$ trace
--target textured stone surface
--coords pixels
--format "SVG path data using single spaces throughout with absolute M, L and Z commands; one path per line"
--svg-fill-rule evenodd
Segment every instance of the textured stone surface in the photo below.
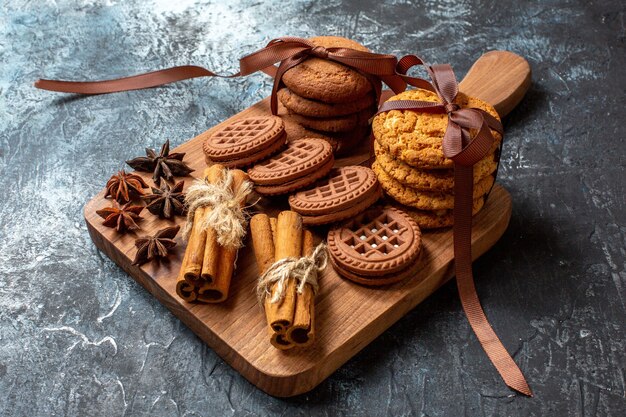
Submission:
M 180 415 L 191 416 L 268 415 L 578 416 L 617 416 L 626 414 L 625 382 L 626 248 L 624 89 L 624 6 L 618 1 L 489 2 L 419 2 L 342 1 L 304 2 L 207 2 L 188 0 L 55 0 L 4 0 L 0 5 L 0 274 L 0 414 L 7 416 L 96 415 Z M 271 398 L 244 380 L 126 274 L 96 250 L 90 241 L 82 217 L 82 205 L 102 188 L 107 178 L 146 146 L 155 147 L 168 138 L 176 145 L 269 94 L 270 80 L 261 74 L 235 80 L 194 80 L 162 88 L 97 97 L 78 98 L 34 90 L 31 83 L 40 76 L 96 79 L 195 62 L 225 73 L 236 69 L 236 58 L 278 35 L 334 34 L 352 37 L 378 52 L 419 53 L 431 61 L 452 63 L 461 75 L 482 52 L 491 49 L 510 49 L 528 58 L 534 70 L 534 84 L 526 99 L 505 122 L 506 134 L 500 180 L 513 194 L 514 212 L 511 226 L 499 244 L 475 264 L 479 295 L 493 325 L 524 371 L 536 395 L 532 400 L 515 395 L 503 385 L 478 344 L 462 312 L 454 283 L 448 284 L 405 317 L 309 394 L 286 400 Z

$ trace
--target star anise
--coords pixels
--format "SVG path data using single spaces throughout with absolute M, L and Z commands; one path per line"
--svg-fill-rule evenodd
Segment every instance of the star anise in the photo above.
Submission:
M 113 206 L 95 211 L 98 215 L 105 219 L 103 225 L 108 227 L 115 228 L 120 233 L 124 233 L 131 230 L 136 230 L 140 228 L 137 224 L 138 221 L 142 220 L 140 214 L 144 207 L 135 205 L 131 205 L 131 203 L 128 203 L 119 207 Z
M 173 226 L 162 229 L 152 236 L 148 236 L 136 239 L 135 244 L 137 251 L 135 258 L 132 264 L 135 265 L 141 265 L 153 260 L 167 257 L 170 249 L 176 246 L 176 243 L 174 239 L 180 228 L 180 226 Z
M 143 188 L 148 188 L 148 184 L 138 175 L 130 173 L 126 173 L 123 169 L 109 179 L 106 185 L 106 192 L 105 197 L 111 196 L 113 198 L 120 204 L 128 203 L 132 199 L 144 195 Z
M 160 154 L 156 154 L 155 150 L 146 147 L 146 157 L 138 157 L 125 162 L 135 170 L 146 172 L 153 172 L 153 180 L 156 185 L 160 185 L 160 179 L 163 178 L 168 181 L 172 180 L 174 176 L 185 176 L 194 171 L 186 165 L 183 161 L 185 153 L 169 153 L 170 148 L 169 139 L 162 145 Z
M 147 203 L 147 209 L 153 214 L 169 219 L 177 215 L 183 215 L 185 211 L 183 187 L 185 182 L 181 181 L 172 186 L 165 182 L 159 188 L 151 187 L 153 194 L 147 195 L 141 198 Z

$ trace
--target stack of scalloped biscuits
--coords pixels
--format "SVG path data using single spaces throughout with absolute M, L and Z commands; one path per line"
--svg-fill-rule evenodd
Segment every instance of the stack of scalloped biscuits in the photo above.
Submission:
M 374 118 L 372 128 L 375 139 L 374 148 L 376 159 L 372 167 L 387 195 L 394 200 L 396 205 L 404 210 L 424 229 L 445 227 L 453 225 L 454 187 L 454 162 L 443 155 L 442 140 L 448 123 L 446 114 L 433 114 L 424 112 L 392 110 L 378 115 Z M 484 204 L 486 196 L 494 183 L 502 137 L 499 133 L 492 130 L 495 140 L 489 154 L 474 166 L 474 194 L 473 213 L 480 211 Z M 459 93 L 455 102 L 463 108 L 468 107 L 479 108 L 499 119 L 498 114 L 492 106 L 481 100 Z M 427 90 L 417 89 L 404 92 L 389 99 L 392 100 L 415 100 L 437 102 L 439 100 L 436 94 Z
M 199 136 L 203 138 L 203 150 L 207 164 L 218 163 L 229 168 L 238 168 L 251 165 L 272 155 L 281 150 L 286 143 L 285 125 L 281 118 L 276 116 L 262 116 L 245 118 L 204 133 Z
M 255 184 L 255 190 L 261 195 L 277 195 L 290 193 L 301 188 L 309 186 L 319 179 L 327 175 L 334 165 L 334 158 L 331 146 L 328 142 L 322 139 L 309 138 L 291 141 L 285 150 L 255 165 L 248 170 L 249 179 Z
M 283 80 L 286 87 L 278 91 L 280 105 L 279 114 L 285 121 L 289 138 L 315 137 L 328 140 L 336 152 L 341 153 L 366 140 L 370 132 L 368 122 L 376 110 L 375 88 L 367 77 L 355 70 L 336 62 L 315 57 L 311 57 L 284 73 Z M 322 36 L 309 39 L 316 45 L 328 48 L 335 47 L 349 48 L 361 51 L 370 51 L 362 45 L 346 38 L 330 36 Z
M 376 286 L 392 284 L 415 275 L 419 266 L 418 258 L 421 252 L 421 231 L 415 221 L 403 211 L 390 206 L 384 207 L 377 206 L 369 209 L 328 232 L 327 243 L 331 263 L 339 274 L 345 278 L 363 285 Z
M 362 212 L 375 203 L 382 196 L 382 190 L 373 171 L 367 167 L 359 166 L 347 166 L 333 169 L 325 179 L 319 181 L 313 188 L 295 193 L 289 197 L 289 204 L 292 210 L 300 214 L 305 225 L 320 225 L 344 220 Z

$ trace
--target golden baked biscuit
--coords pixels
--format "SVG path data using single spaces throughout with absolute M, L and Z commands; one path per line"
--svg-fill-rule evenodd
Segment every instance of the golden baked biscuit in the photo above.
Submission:
M 382 169 L 377 161 L 372 164 L 372 168 L 376 174 L 382 187 L 389 196 L 398 202 L 404 205 L 422 210 L 431 210 L 452 209 L 454 206 L 454 194 L 450 193 L 427 191 L 422 191 L 411 188 L 402 184 L 390 176 Z M 473 198 L 476 199 L 481 197 L 488 193 L 495 181 L 494 175 L 488 175 L 473 186 Z
M 413 167 L 399 160 L 395 159 L 389 154 L 383 150 L 381 146 L 378 142 L 374 141 L 374 149 L 377 163 L 388 175 L 404 185 L 419 190 L 431 191 L 452 192 L 454 187 L 454 169 L 422 169 Z M 492 174 L 497 168 L 497 152 L 491 153 L 474 165 L 473 171 L 475 184 L 487 176 Z
M 391 110 L 391 111 L 379 114 L 373 120 L 372 128 L 376 140 L 390 156 L 412 166 L 427 169 L 448 169 L 453 168 L 453 161 L 443 156 L 442 141 L 448 122 L 448 114 L 435 114 L 406 110 Z M 458 93 L 455 103 L 464 108 L 472 107 L 481 109 L 500 120 L 499 116 L 493 107 L 482 100 Z M 435 93 L 421 89 L 414 89 L 399 94 L 390 98 L 389 100 L 413 100 L 438 102 L 439 98 Z M 498 132 L 492 130 L 495 140 L 490 153 L 494 152 L 500 145 L 502 137 Z
M 391 205 L 402 210 L 414 220 L 421 229 L 434 229 L 453 226 L 454 222 L 454 215 L 452 209 L 432 210 L 421 210 L 405 206 L 396 202 L 391 199 L 388 199 Z M 472 215 L 476 214 L 483 208 L 485 201 L 485 197 L 483 196 L 473 201 Z

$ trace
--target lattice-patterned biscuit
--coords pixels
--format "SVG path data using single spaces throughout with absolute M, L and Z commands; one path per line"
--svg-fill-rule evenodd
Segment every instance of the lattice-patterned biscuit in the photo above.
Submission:
M 353 204 L 343 209 L 327 214 L 313 216 L 301 215 L 304 224 L 309 225 L 322 225 L 341 221 L 352 218 L 365 210 L 377 202 L 382 197 L 382 188 L 377 183 L 373 191 L 365 195 L 364 198 Z
M 301 191 L 289 197 L 289 203 L 292 210 L 307 216 L 312 216 L 328 214 L 345 209 L 359 202 L 376 191 L 378 184 L 377 178 L 372 170 L 366 167 L 358 166 L 347 166 L 334 169 L 327 178 L 316 184 L 314 188 Z
M 420 267 L 419 257 L 421 256 L 421 250 L 418 259 L 404 269 L 400 271 L 378 276 L 361 276 L 344 269 L 338 265 L 334 259 L 330 256 L 330 263 L 341 276 L 359 284 L 369 286 L 381 286 L 390 285 L 410 278 L 417 279 L 419 283 L 423 278 L 420 279 L 418 274 Z
M 285 141 L 284 128 L 284 124 L 281 118 L 276 116 L 265 116 L 263 117 L 253 117 L 242 119 L 226 125 L 211 133 L 209 137 L 204 141 L 203 150 L 207 159 L 214 162 L 232 162 L 241 159 L 249 159 L 253 156 L 262 156 L 270 146 L 271 147 L 278 141 Z
M 320 139 L 301 139 L 289 143 L 287 148 L 282 152 L 252 167 L 248 172 L 251 181 L 258 185 L 266 185 L 271 186 L 280 185 L 308 176 L 330 161 L 333 157 L 332 149 L 330 145 L 327 141 Z
M 277 140 L 270 144 L 265 148 L 258 152 L 248 156 L 244 156 L 234 160 L 217 162 L 225 167 L 228 168 L 243 168 L 254 164 L 275 154 L 283 149 L 286 145 L 286 134 L 283 133 Z M 205 161 L 207 165 L 212 165 L 216 162 L 212 160 L 205 154 Z
M 309 174 L 281 184 L 273 185 L 256 185 L 254 190 L 258 193 L 264 195 L 277 195 L 290 193 L 299 189 L 309 186 L 319 179 L 327 175 L 334 165 L 334 158 L 331 158 L 324 164 L 315 168 L 317 169 Z
M 329 231 L 327 238 L 328 250 L 334 262 L 342 269 L 361 276 L 372 277 L 386 275 L 403 270 L 417 259 L 421 249 L 421 231 L 415 222 L 401 210 L 388 206 L 383 208 L 379 207 L 371 208 L 340 226 Z

